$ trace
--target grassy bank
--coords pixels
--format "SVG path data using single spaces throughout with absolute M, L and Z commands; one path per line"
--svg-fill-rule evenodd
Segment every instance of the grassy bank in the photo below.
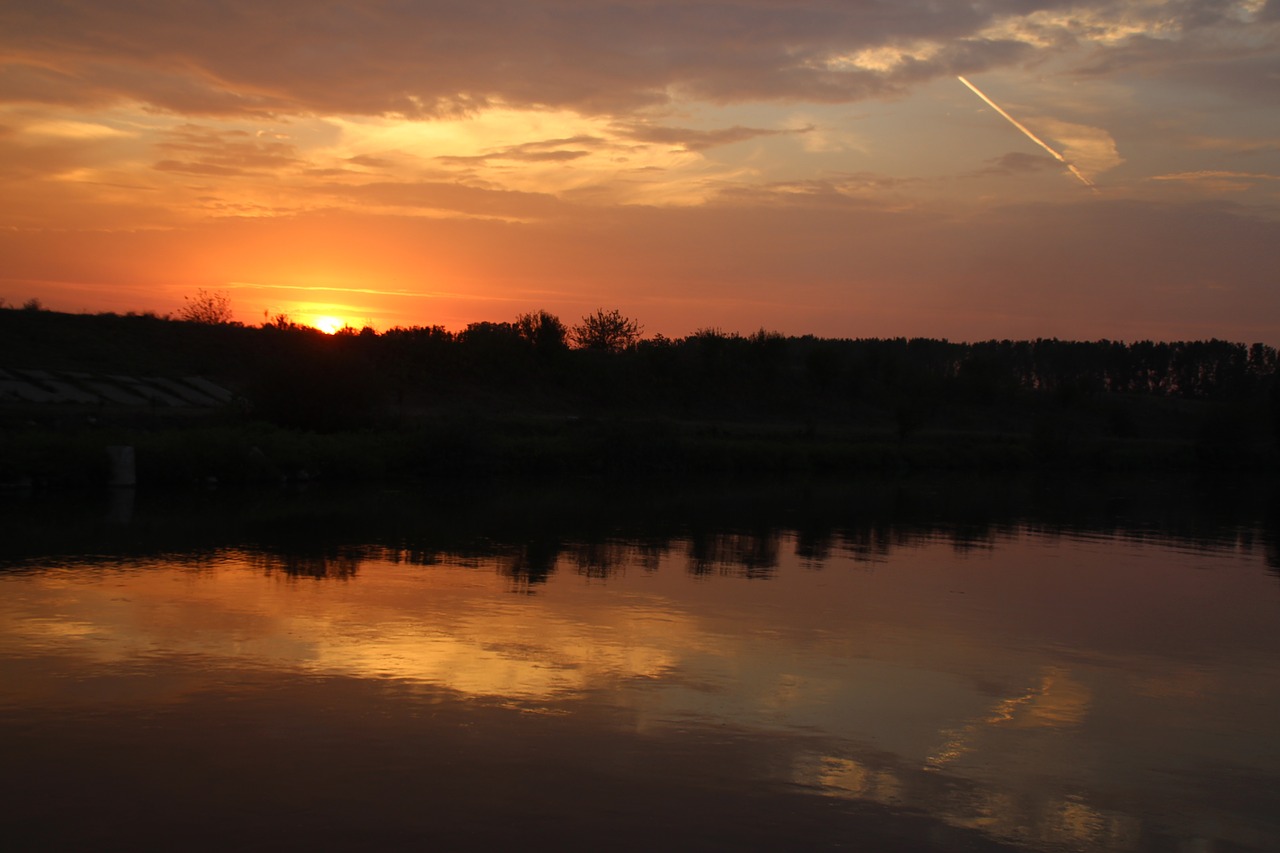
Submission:
M 802 428 L 767 424 L 691 422 L 647 419 L 534 417 L 503 419 L 460 415 L 407 426 L 325 433 L 307 432 L 253 422 L 144 428 L 8 429 L 0 438 L 0 483 L 55 488 L 106 485 L 111 474 L 106 447 L 117 445 L 133 446 L 139 485 L 232 484 L 311 480 L 342 482 L 414 482 L 454 476 L 643 478 L 712 475 L 738 478 L 814 476 L 929 471 L 1026 471 L 1061 468 L 1103 471 L 1230 470 L 1277 470 L 1277 453 L 1265 444 L 1244 444 L 1202 435 L 1188 440 L 1120 438 L 1089 434 L 999 433 L 924 430 L 904 438 L 886 430 Z

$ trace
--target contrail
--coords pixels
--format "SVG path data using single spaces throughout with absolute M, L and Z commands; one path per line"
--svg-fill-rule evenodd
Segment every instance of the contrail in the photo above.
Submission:
M 957 79 L 984 101 L 988 105 L 1017 128 L 1031 140 L 1041 147 L 1061 163 L 1077 178 L 1085 185 L 1096 192 L 1096 187 L 1092 181 L 1083 174 L 1060 154 L 993 101 L 963 76 L 958 75 Z

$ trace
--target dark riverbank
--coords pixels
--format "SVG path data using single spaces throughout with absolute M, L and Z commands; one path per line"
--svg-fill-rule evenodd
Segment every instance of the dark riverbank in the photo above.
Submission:
M 112 474 L 107 447 L 134 447 L 137 483 L 143 486 L 268 484 L 317 480 L 342 483 L 426 483 L 449 477 L 533 478 L 538 480 L 697 477 L 794 479 L 863 474 L 909 474 L 923 472 L 1006 472 L 1089 470 L 1099 472 L 1189 471 L 1210 470 L 1251 471 L 1277 469 L 1275 450 L 1262 446 L 1167 439 L 1129 439 L 1068 433 L 1049 438 L 1034 434 L 936 431 L 900 438 L 884 432 L 832 427 L 808 429 L 768 424 L 570 418 L 484 419 L 462 416 L 425 425 L 320 434 L 260 424 L 194 425 L 142 428 L 110 426 L 48 430 L 38 427 L 6 429 L 0 456 L 0 481 L 9 487 L 66 488 L 109 484 Z

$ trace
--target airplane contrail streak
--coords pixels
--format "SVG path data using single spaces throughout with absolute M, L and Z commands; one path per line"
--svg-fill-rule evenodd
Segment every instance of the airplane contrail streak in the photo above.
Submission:
M 1085 185 L 1096 192 L 1096 187 L 1093 182 L 1055 150 L 997 104 L 968 80 L 964 76 L 958 75 L 957 79 L 973 92 L 1000 115 L 1066 167 L 1069 171 Z

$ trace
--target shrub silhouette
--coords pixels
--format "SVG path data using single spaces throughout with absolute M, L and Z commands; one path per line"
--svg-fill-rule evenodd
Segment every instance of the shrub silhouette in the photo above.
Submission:
M 233 317 L 229 295 L 224 291 L 209 291 L 199 288 L 195 296 L 184 297 L 184 304 L 178 313 L 178 318 L 185 321 L 212 325 L 230 323 Z

